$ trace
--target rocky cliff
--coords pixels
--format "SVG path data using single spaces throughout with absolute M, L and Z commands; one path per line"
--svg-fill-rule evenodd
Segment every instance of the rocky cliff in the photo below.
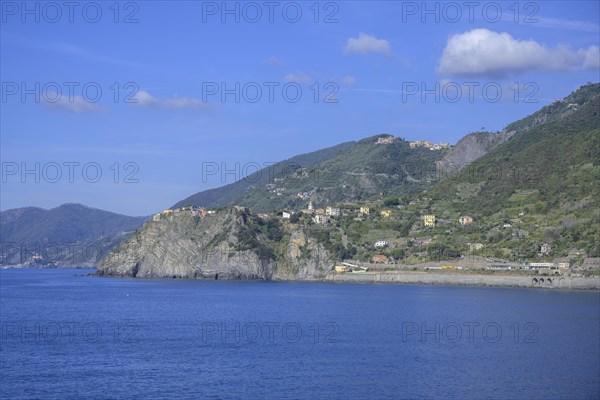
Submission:
M 276 279 L 321 279 L 333 268 L 333 262 L 327 250 L 298 225 L 287 223 L 283 224 L 276 219 L 262 220 L 244 208 L 234 207 L 203 216 L 191 209 L 163 215 L 147 223 L 105 258 L 98 268 L 97 274 L 101 276 L 119 276 L 163 278 L 251 279 L 271 280 Z
M 478 132 L 472 133 L 462 138 L 441 160 L 437 162 L 437 166 L 440 176 L 454 175 L 464 168 L 468 164 L 486 154 L 499 145 L 507 141 L 515 132 L 510 132 L 504 131 L 499 133 L 483 132 Z

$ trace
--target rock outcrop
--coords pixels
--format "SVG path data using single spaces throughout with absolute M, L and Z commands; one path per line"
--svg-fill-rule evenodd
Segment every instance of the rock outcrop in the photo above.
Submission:
M 266 222 L 251 214 L 247 209 L 236 207 L 203 216 L 189 209 L 164 215 L 147 223 L 106 257 L 98 267 L 97 274 L 101 276 L 119 276 L 149 278 L 257 279 L 261 280 L 284 279 L 323 279 L 333 267 L 333 262 L 328 252 L 300 226 L 289 224 L 284 225 L 275 220 L 267 226 Z
M 499 145 L 507 141 L 514 133 L 504 131 L 499 133 L 483 132 L 478 132 L 472 133 L 462 138 L 441 160 L 437 162 L 437 167 L 438 171 L 441 176 L 451 176 L 457 173 L 467 165 L 484 155 Z

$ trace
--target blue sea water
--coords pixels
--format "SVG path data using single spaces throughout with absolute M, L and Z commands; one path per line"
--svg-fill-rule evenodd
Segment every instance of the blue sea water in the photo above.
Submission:
M 239 399 L 592 399 L 600 398 L 600 296 L 598 292 L 528 289 L 310 283 L 119 279 L 78 276 L 92 271 L 59 269 L 53 270 L 0 270 L 0 399 L 114 399 L 118 398 Z

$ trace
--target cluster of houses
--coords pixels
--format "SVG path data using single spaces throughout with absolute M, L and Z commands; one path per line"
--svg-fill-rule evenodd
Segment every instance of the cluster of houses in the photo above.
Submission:
M 436 216 L 433 214 L 426 214 L 422 216 L 422 218 L 423 226 L 430 227 L 434 227 L 436 224 Z M 474 220 L 473 217 L 466 215 L 462 216 L 460 216 L 458 221 L 460 225 L 464 226 L 472 224 Z
M 193 216 L 206 217 L 209 215 L 215 214 L 215 210 L 207 210 L 203 207 L 189 206 L 173 209 L 166 209 L 159 213 L 153 215 L 153 221 L 158 221 L 162 219 L 167 216 L 182 213 L 188 213 Z
M 322 208 L 314 209 L 313 203 L 311 199 L 306 210 L 302 210 L 302 213 L 308 215 L 313 215 L 312 219 L 315 224 L 322 225 L 327 225 L 330 221 L 330 217 L 338 217 L 342 215 L 340 208 L 333 207 L 329 206 L 324 209 Z M 290 219 L 294 212 L 287 211 L 283 211 L 281 215 L 282 219 Z
M 410 141 L 409 144 L 410 148 L 414 149 L 418 147 L 423 147 L 427 148 L 431 150 L 438 150 L 450 148 L 450 144 L 443 142 L 439 144 L 435 144 L 429 141 Z M 391 135 L 387 136 L 383 136 L 378 138 L 375 144 L 392 144 L 398 139 L 394 136 Z
M 342 210 L 336 207 L 328 206 L 325 209 L 321 208 L 315 209 L 311 200 L 309 200 L 308 207 L 300 212 L 304 214 L 309 215 L 314 215 L 313 220 L 316 224 L 321 224 L 325 225 L 329 223 L 329 217 L 338 217 L 342 215 Z M 423 227 L 436 227 L 436 216 L 433 214 L 427 214 L 422 216 Z M 472 216 L 466 215 L 459 217 L 458 223 L 463 226 L 472 224 L 474 220 Z M 367 206 L 361 206 L 358 211 L 359 216 L 363 216 L 370 215 L 371 209 Z M 393 211 L 388 209 L 383 209 L 379 213 L 382 218 L 391 218 Z M 289 219 L 294 212 L 288 211 L 284 211 L 281 216 L 284 219 Z M 310 195 L 306 192 L 304 193 L 298 193 L 298 196 L 303 195 Z
M 423 147 L 428 148 L 431 150 L 438 150 L 451 148 L 449 144 L 443 142 L 439 144 L 435 144 L 429 141 L 412 141 L 410 142 L 409 143 L 409 147 L 413 149 L 420 147 Z
M 423 224 L 425 226 L 434 227 L 436 224 L 436 216 L 433 214 L 427 214 L 422 216 Z M 464 215 L 459 217 L 458 221 L 460 225 L 464 226 L 472 224 L 474 220 L 473 217 L 472 217 L 468 215 Z
M 343 215 L 342 209 L 337 207 L 329 206 L 322 208 L 315 209 L 312 200 L 309 200 L 308 207 L 300 212 L 306 215 L 312 215 L 313 222 L 320 225 L 327 225 L 330 221 L 330 217 L 339 217 Z M 363 216 L 370 215 L 371 209 L 367 206 L 361 206 L 358 210 L 358 215 Z M 392 210 L 381 210 L 380 213 L 381 217 L 386 218 L 390 218 L 392 215 Z M 283 211 L 281 215 L 282 219 L 290 219 L 293 214 L 291 211 Z M 309 195 L 309 193 L 298 193 L 298 196 L 303 195 Z

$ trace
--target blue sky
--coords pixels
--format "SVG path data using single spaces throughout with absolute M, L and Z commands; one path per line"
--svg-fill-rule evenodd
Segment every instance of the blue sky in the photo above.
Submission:
M 49 208 L 71 201 L 130 215 L 144 215 L 160 210 L 195 192 L 235 181 L 254 169 L 302 153 L 380 133 L 389 133 L 408 139 L 455 143 L 465 134 L 481 129 L 496 131 L 588 82 L 599 82 L 599 1 L 497 2 L 261 2 L 161 2 L 81 2 L 72 9 L 62 2 L 2 2 L 1 59 L 2 92 L 0 121 L 2 170 L 1 210 L 26 206 Z M 203 171 L 210 162 L 230 172 L 208 176 Z

